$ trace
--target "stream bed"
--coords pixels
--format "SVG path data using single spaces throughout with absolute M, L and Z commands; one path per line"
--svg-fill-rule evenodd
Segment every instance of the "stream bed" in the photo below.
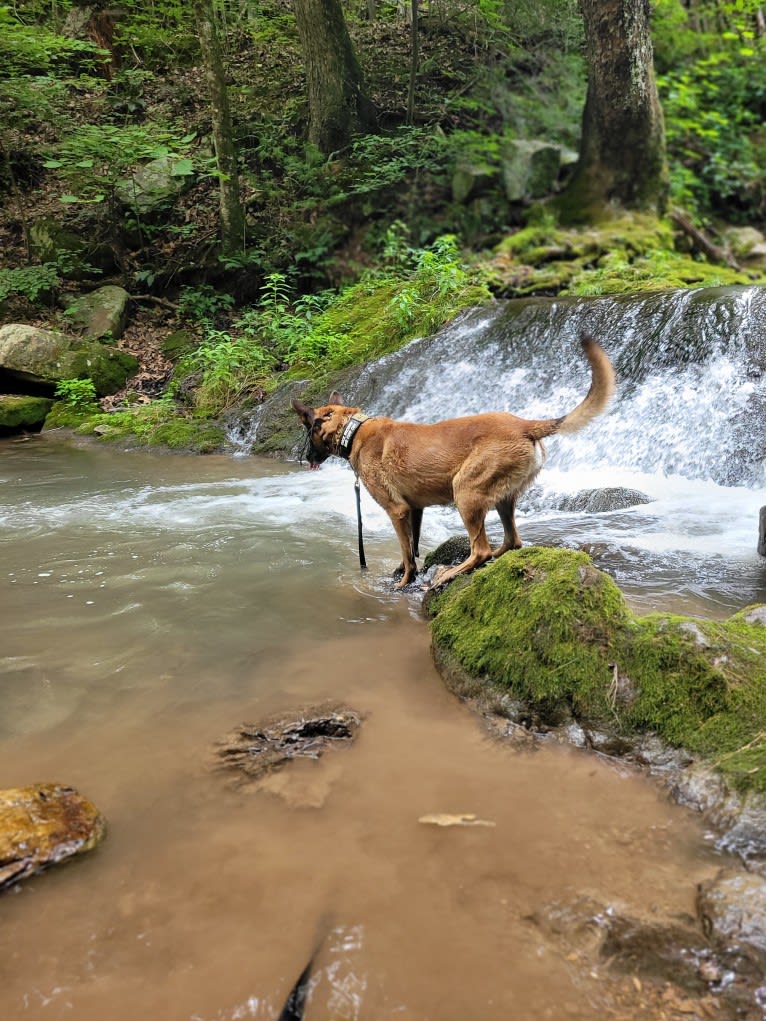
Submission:
M 389 577 L 399 553 L 390 525 L 370 500 L 363 503 L 370 570 L 361 575 L 356 562 L 353 475 L 338 463 L 312 474 L 295 464 L 253 458 L 118 452 L 45 435 L 0 443 L 0 540 L 3 613 L 0 619 L 0 759 L 3 787 L 53 780 L 74 785 L 106 814 L 109 834 L 96 851 L 29 881 L 1 898 L 0 1017 L 11 1019 L 214 1021 L 276 1018 L 304 965 L 318 946 L 306 1019 L 570 1019 L 669 1017 L 681 1000 L 656 1001 L 641 980 L 562 944 L 538 918 L 549 906 L 582 900 L 652 922 L 692 918 L 697 885 L 728 864 L 696 815 L 668 801 L 650 780 L 599 757 L 556 745 L 516 749 L 492 739 L 476 716 L 446 691 L 432 664 L 417 596 L 394 593 Z M 748 602 L 766 601 L 766 574 L 747 543 L 753 522 L 739 520 L 758 492 L 669 481 L 657 503 L 597 517 L 526 510 L 519 523 L 525 542 L 589 541 L 636 606 L 725 616 Z M 214 743 L 234 726 L 330 699 L 353 706 L 364 719 L 353 746 L 290 765 L 257 787 L 232 787 L 226 774 L 212 768 Z M 427 550 L 460 526 L 450 511 L 426 512 L 422 547 Z M 490 825 L 441 827 L 418 822 L 431 814 L 471 813 Z M 692 496 L 697 532 L 677 516 Z M 712 551 L 728 520 L 727 557 Z

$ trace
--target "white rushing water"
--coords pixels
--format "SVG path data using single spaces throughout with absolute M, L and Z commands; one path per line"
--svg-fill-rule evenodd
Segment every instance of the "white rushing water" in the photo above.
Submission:
M 609 412 L 579 434 L 549 439 L 547 463 L 530 493 L 519 504 L 519 525 L 524 542 L 555 542 L 599 548 L 606 567 L 650 604 L 655 583 L 661 593 L 674 577 L 683 600 L 685 592 L 724 608 L 765 597 L 766 563 L 756 552 L 759 507 L 766 505 L 766 296 L 763 288 L 729 288 L 641 297 L 515 302 L 473 312 L 428 340 L 418 341 L 366 368 L 345 398 L 370 413 L 423 422 L 492 410 L 506 410 L 527 418 L 554 417 L 571 409 L 585 396 L 590 371 L 577 342 L 584 329 L 596 335 L 618 368 L 618 391 Z M 290 478 L 284 485 L 299 503 L 310 490 L 309 518 L 318 506 L 345 523 L 351 537 L 354 511 L 349 473 L 336 463 L 310 479 Z M 589 489 L 638 490 L 646 502 L 629 508 L 595 514 L 560 510 L 565 498 Z M 422 526 L 425 549 L 463 528 L 454 510 L 428 509 Z M 368 497 L 363 504 L 365 530 L 373 538 L 391 533 L 387 518 Z M 500 529 L 496 517 L 490 515 L 489 532 Z

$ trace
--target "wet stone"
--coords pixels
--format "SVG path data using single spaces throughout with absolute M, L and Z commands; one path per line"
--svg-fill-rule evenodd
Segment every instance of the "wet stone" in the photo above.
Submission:
M 0 891 L 57 863 L 94 848 L 104 836 L 106 827 L 105 819 L 95 807 L 71 787 L 58 784 L 39 784 L 26 787 L 0 790 Z
M 700 885 L 697 903 L 699 914 L 706 932 L 711 938 L 727 945 L 733 941 L 746 945 L 749 950 L 762 957 L 766 964 L 766 881 L 762 876 L 740 872 L 728 873 L 723 872 L 715 878 Z
M 302 758 L 319 759 L 327 750 L 352 743 L 362 722 L 362 716 L 348 707 L 320 705 L 273 716 L 257 724 L 243 724 L 217 742 L 214 755 L 216 768 L 234 771 L 242 782 L 257 780 L 281 769 L 291 761 Z

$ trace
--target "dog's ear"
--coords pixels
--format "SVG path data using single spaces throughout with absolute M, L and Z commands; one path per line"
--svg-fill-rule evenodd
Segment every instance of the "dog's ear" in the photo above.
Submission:
M 328 400 L 328 404 L 333 405 L 345 406 L 345 402 L 343 398 L 336 389 L 330 395 Z
M 297 399 L 293 399 L 292 406 L 305 426 L 309 427 L 313 424 L 315 417 L 314 409 Z

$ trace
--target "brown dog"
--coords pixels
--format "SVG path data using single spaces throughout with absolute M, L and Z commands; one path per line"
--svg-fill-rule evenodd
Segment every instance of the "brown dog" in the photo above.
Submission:
M 314 409 L 295 399 L 292 404 L 308 432 L 308 461 L 315 468 L 333 454 L 347 459 L 376 502 L 389 514 L 401 545 L 403 575 L 398 587 L 408 585 L 417 574 L 416 560 L 423 509 L 429 506 L 455 503 L 466 528 L 471 545 L 469 558 L 439 576 L 439 584 L 522 545 L 515 523 L 515 502 L 541 470 L 545 455 L 542 440 L 552 434 L 577 432 L 604 411 L 614 392 L 615 374 L 607 354 L 590 336 L 582 336 L 583 350 L 591 366 L 592 380 L 588 394 L 576 408 L 560 418 L 528 421 L 507 413 L 486 413 L 427 424 L 413 424 L 382 417 L 366 417 L 358 408 L 345 406 L 340 394 L 333 392 L 327 405 Z M 497 510 L 504 529 L 503 543 L 492 551 L 485 532 L 485 516 L 492 506 Z

